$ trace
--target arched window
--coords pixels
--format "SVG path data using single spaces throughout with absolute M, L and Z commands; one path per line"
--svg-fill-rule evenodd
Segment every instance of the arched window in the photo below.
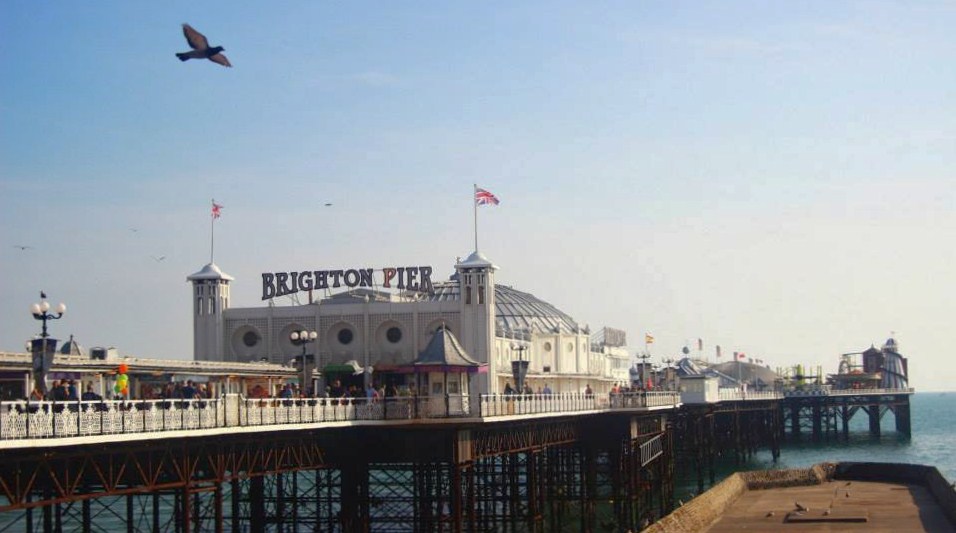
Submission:
M 483 286 L 479 286 L 478 291 L 478 304 L 484 304 L 484 288 Z
M 470 286 L 466 287 L 466 291 L 465 304 L 467 305 L 471 304 L 472 296 L 472 290 Z

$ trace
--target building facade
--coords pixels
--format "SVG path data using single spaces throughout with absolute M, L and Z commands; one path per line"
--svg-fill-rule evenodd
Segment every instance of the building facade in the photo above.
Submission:
M 589 386 L 594 393 L 606 392 L 616 384 L 627 384 L 630 358 L 619 334 L 613 342 L 601 335 L 592 335 L 590 329 L 548 303 L 532 295 L 494 282 L 498 267 L 478 251 L 454 265 L 454 274 L 446 281 L 430 283 L 430 267 L 420 267 L 422 290 L 391 290 L 365 286 L 344 290 L 306 304 L 276 305 L 273 295 L 284 292 L 266 281 L 275 279 L 274 274 L 264 274 L 264 297 L 269 303 L 258 307 L 231 307 L 228 288 L 234 279 L 211 262 L 187 278 L 193 288 L 194 359 L 231 362 L 265 361 L 287 365 L 303 352 L 293 341 L 290 333 L 303 330 L 318 332 L 316 342 L 308 347 L 326 386 L 337 378 L 359 385 L 394 386 L 397 390 L 411 386 L 410 367 L 440 327 L 455 336 L 472 359 L 486 365 L 487 372 L 476 374 L 470 384 L 472 394 L 503 393 L 507 384 L 515 385 L 512 361 L 528 360 L 526 383 L 534 393 L 547 388 L 554 392 L 580 392 Z M 310 287 L 321 272 L 306 272 L 296 281 L 292 272 L 292 287 Z M 405 274 L 410 287 L 415 276 Z M 309 284 L 300 282 L 309 273 Z M 436 393 L 434 386 L 426 392 Z

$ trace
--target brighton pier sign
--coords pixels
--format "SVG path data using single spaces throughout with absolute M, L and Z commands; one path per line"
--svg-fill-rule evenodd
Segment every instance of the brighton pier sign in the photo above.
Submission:
M 433 270 L 431 266 L 407 266 L 405 267 L 388 267 L 379 269 L 367 268 L 331 270 L 312 270 L 266 273 L 262 273 L 262 301 L 295 293 L 299 291 L 319 290 L 343 287 L 375 287 L 375 272 L 381 272 L 381 282 L 378 286 L 385 288 L 395 288 L 402 290 L 433 293 L 433 287 L 430 276 Z

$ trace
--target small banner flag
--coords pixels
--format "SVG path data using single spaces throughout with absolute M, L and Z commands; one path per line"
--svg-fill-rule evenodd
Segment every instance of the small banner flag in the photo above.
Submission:
M 211 215 L 213 219 L 218 219 L 221 215 L 221 211 L 223 207 L 222 205 L 218 204 L 213 200 L 212 203 Z
M 742 359 L 740 360 L 746 359 L 746 357 L 745 353 L 741 352 L 740 352 L 738 353 L 737 354 L 737 358 Z
M 498 198 L 493 194 L 485 189 L 479 188 L 475 188 L 475 199 L 476 205 L 497 205 L 500 203 Z
M 654 338 L 651 334 L 647 333 L 645 335 L 645 343 L 647 344 L 651 344 L 654 342 Z

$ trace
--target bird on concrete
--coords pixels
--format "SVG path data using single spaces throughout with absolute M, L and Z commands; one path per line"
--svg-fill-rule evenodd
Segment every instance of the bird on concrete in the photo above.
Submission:
M 797 511 L 801 511 L 804 512 L 809 511 L 809 508 L 802 505 L 798 502 L 795 502 L 795 507 Z
M 225 50 L 222 46 L 210 47 L 207 38 L 188 24 L 183 23 L 183 32 L 188 43 L 193 50 L 189 52 L 175 54 L 182 61 L 186 61 L 190 59 L 208 59 L 223 66 L 228 67 L 232 66 L 227 58 L 221 52 Z

